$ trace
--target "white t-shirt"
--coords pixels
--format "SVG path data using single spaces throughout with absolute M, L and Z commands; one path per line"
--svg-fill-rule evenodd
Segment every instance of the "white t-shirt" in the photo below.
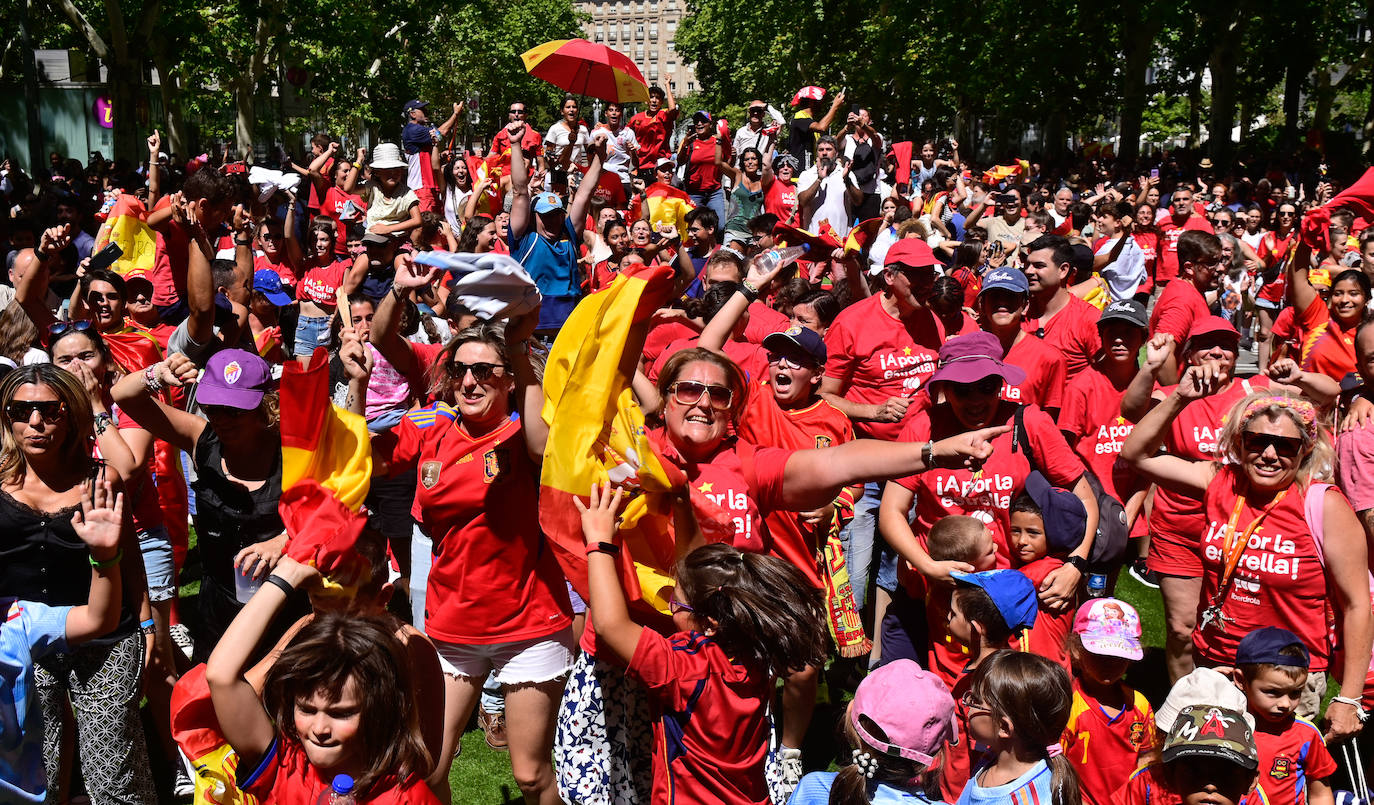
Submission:
M 576 136 L 564 125 L 562 120 L 552 126 L 545 135 L 544 140 L 545 154 L 551 170 L 556 169 L 564 147 L 571 145 L 572 151 L 567 168 L 571 170 L 578 165 L 584 165 L 586 161 L 585 149 L 590 139 L 587 127 L 580 124 Z
M 602 124 L 592 131 L 593 136 L 596 132 L 605 132 L 607 136 L 607 158 L 603 165 L 604 169 L 615 174 L 624 182 L 628 182 L 634 165 L 633 153 L 638 149 L 637 139 L 632 129 L 624 125 L 618 133 L 614 132 L 606 125 Z
M 1143 251 L 1133 237 L 1127 237 L 1127 241 L 1116 261 L 1102 268 L 1099 273 L 1107 283 L 1113 301 L 1131 298 L 1145 278 L 1146 270 Z M 1104 241 L 1095 254 L 1109 254 L 1117 243 L 1119 237 Z
M 818 232 L 822 222 L 829 221 L 833 230 L 840 236 L 849 231 L 849 220 L 845 193 L 846 185 L 840 166 L 836 165 L 827 178 L 822 181 L 812 201 L 812 212 L 804 221 L 804 228 L 811 232 Z M 797 190 L 799 195 L 818 183 L 818 169 L 813 166 L 802 173 L 799 178 Z

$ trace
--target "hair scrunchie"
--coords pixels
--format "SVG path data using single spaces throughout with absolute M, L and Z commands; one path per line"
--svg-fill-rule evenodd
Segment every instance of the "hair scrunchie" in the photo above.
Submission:
M 865 778 L 872 779 L 876 774 L 878 767 L 878 760 L 870 753 L 863 749 L 854 749 L 852 755 L 854 764 Z

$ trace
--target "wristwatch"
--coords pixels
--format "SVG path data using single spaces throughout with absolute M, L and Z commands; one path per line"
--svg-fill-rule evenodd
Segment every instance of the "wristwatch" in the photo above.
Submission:
M 1087 561 L 1083 557 L 1075 555 L 1070 555 L 1065 559 L 1065 563 L 1074 567 L 1082 574 L 1086 572 Z

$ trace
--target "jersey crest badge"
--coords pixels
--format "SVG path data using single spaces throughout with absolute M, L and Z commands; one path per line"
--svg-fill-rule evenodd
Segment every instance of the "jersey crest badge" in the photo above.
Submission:
M 833 443 L 831 437 L 824 435 L 817 435 L 815 438 L 815 443 L 816 449 L 823 449 L 831 447 Z
M 439 479 L 441 468 L 441 462 L 437 461 L 427 461 L 422 465 L 419 478 L 422 485 L 427 489 L 433 489 Z
M 510 469 L 511 459 L 509 450 L 504 448 L 488 450 L 484 455 L 484 481 L 489 484 L 503 480 Z
M 1269 775 L 1276 780 L 1284 780 L 1293 774 L 1293 767 L 1292 760 L 1288 757 L 1280 755 L 1275 757 L 1269 771 Z

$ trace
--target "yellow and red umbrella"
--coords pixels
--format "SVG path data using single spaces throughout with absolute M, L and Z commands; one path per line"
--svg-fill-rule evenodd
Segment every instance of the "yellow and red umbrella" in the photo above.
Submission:
M 584 39 L 568 39 L 547 42 L 525 52 L 522 57 L 525 68 L 529 74 L 573 94 L 622 103 L 647 102 L 649 98 L 647 86 L 641 72 L 630 58 L 606 45 L 594 43 Z

